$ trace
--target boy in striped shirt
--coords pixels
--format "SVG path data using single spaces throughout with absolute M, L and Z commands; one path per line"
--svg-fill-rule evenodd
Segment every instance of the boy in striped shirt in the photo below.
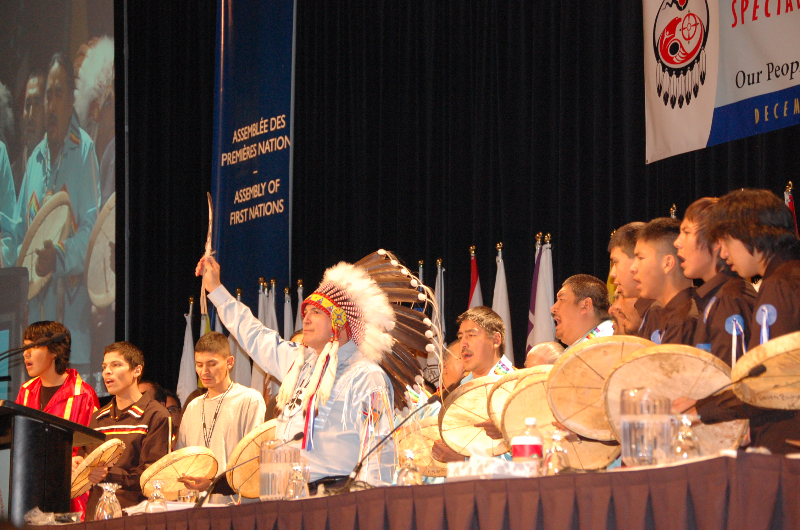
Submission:
M 89 427 L 105 434 L 107 439 L 117 438 L 125 442 L 125 449 L 113 468 L 95 467 L 88 479 L 95 484 L 102 482 L 118 483 L 122 487 L 115 493 L 123 508 L 135 505 L 145 499 L 139 483 L 142 472 L 148 467 L 167 454 L 170 434 L 168 422 L 169 414 L 165 407 L 137 389 L 144 366 L 144 358 L 140 349 L 128 342 L 117 342 L 105 348 L 102 373 L 107 390 L 113 397 L 109 403 L 93 414 Z M 87 507 L 87 520 L 93 520 L 96 505 L 102 493 L 101 488 L 94 486 L 91 491 Z M 94 447 L 87 447 L 84 454 L 89 454 Z

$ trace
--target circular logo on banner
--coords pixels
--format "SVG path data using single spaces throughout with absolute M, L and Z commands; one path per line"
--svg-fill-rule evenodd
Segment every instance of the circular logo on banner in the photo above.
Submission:
M 773 305 L 769 304 L 763 304 L 757 309 L 756 314 L 756 320 L 758 324 L 763 326 L 765 317 L 766 317 L 766 324 L 769 326 L 773 325 L 777 319 L 778 314 L 777 310 Z
M 729 334 L 734 335 L 742 335 L 743 333 L 744 320 L 743 317 L 737 314 L 735 314 L 728 317 L 725 322 L 725 329 Z
M 653 47 L 658 66 L 657 94 L 662 98 L 664 104 L 674 108 L 676 104 L 681 108 L 691 102 L 692 97 L 697 97 L 700 85 L 704 84 L 706 76 L 706 56 L 705 49 L 708 36 L 709 22 L 709 9 L 706 0 L 663 0 L 653 27 Z

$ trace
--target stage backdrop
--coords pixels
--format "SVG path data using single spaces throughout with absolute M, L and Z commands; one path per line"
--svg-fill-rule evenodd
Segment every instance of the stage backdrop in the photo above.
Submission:
M 646 162 L 650 163 L 670 156 L 789 126 L 800 124 L 800 0 L 645 0 L 643 4 L 644 20 L 646 127 Z
M 116 310 L 116 202 L 115 68 L 114 5 L 112 0 L 0 0 L 0 183 L 0 267 L 17 268 L 27 276 L 29 288 L 21 309 L 28 314 L 22 325 L 44 320 L 63 321 L 72 335 L 70 363 L 101 397 L 108 395 L 101 373 L 104 346 L 114 342 Z M 0 385 L 0 398 L 15 399 L 19 385 L 28 379 L 20 356 L 11 360 L 12 383 L 7 389 Z M 49 241 L 55 246 L 56 263 L 51 276 L 40 277 L 36 272 L 37 255 Z M 6 276 L 0 275 L 0 293 L 11 288 Z M 2 315 L 13 310 L 9 306 L 0 308 L 0 330 L 7 321 Z M 58 149 L 57 164 L 48 164 L 48 153 Z M 51 67 L 55 54 L 62 54 L 58 66 Z M 58 96 L 58 87 L 64 85 L 63 98 Z
M 289 283 L 290 246 L 292 151 L 294 0 L 252 3 L 238 0 L 221 0 L 218 7 L 216 79 L 213 152 L 214 246 L 222 267 L 222 282 L 233 292 L 236 287 L 243 287 L 243 301 L 256 311 L 258 278 L 277 279 L 278 293 Z

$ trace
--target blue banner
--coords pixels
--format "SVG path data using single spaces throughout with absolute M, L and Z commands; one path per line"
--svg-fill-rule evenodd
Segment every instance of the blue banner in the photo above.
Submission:
M 274 0 L 267 2 L 252 2 L 237 0 L 220 0 L 218 16 L 213 170 L 214 230 L 212 243 L 222 267 L 222 280 L 232 293 L 237 286 L 243 288 L 243 300 L 256 314 L 258 278 L 276 279 L 278 294 L 290 281 L 290 246 L 292 149 L 294 0 Z M 276 303 L 278 313 L 282 312 L 282 303 Z

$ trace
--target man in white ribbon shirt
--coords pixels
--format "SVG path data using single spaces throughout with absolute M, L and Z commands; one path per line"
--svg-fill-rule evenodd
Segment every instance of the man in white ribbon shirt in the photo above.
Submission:
M 203 286 L 209 293 L 208 299 L 216 306 L 221 321 L 243 348 L 263 370 L 283 381 L 278 397 L 278 420 L 276 439 L 289 440 L 298 433 L 303 433 L 302 452 L 311 464 L 310 486 L 320 482 L 329 486 L 343 482 L 359 461 L 392 427 L 392 389 L 389 379 L 378 364 L 383 353 L 392 347 L 392 337 L 386 332 L 394 326 L 394 313 L 385 294 L 363 269 L 346 263 L 341 263 L 327 270 L 320 286 L 302 303 L 303 323 L 303 344 L 282 340 L 278 333 L 263 326 L 252 314 L 247 306 L 239 302 L 220 284 L 220 265 L 211 256 L 200 260 L 195 273 L 203 278 Z M 390 441 L 364 464 L 360 478 L 374 485 L 392 482 L 395 458 L 393 445 Z

